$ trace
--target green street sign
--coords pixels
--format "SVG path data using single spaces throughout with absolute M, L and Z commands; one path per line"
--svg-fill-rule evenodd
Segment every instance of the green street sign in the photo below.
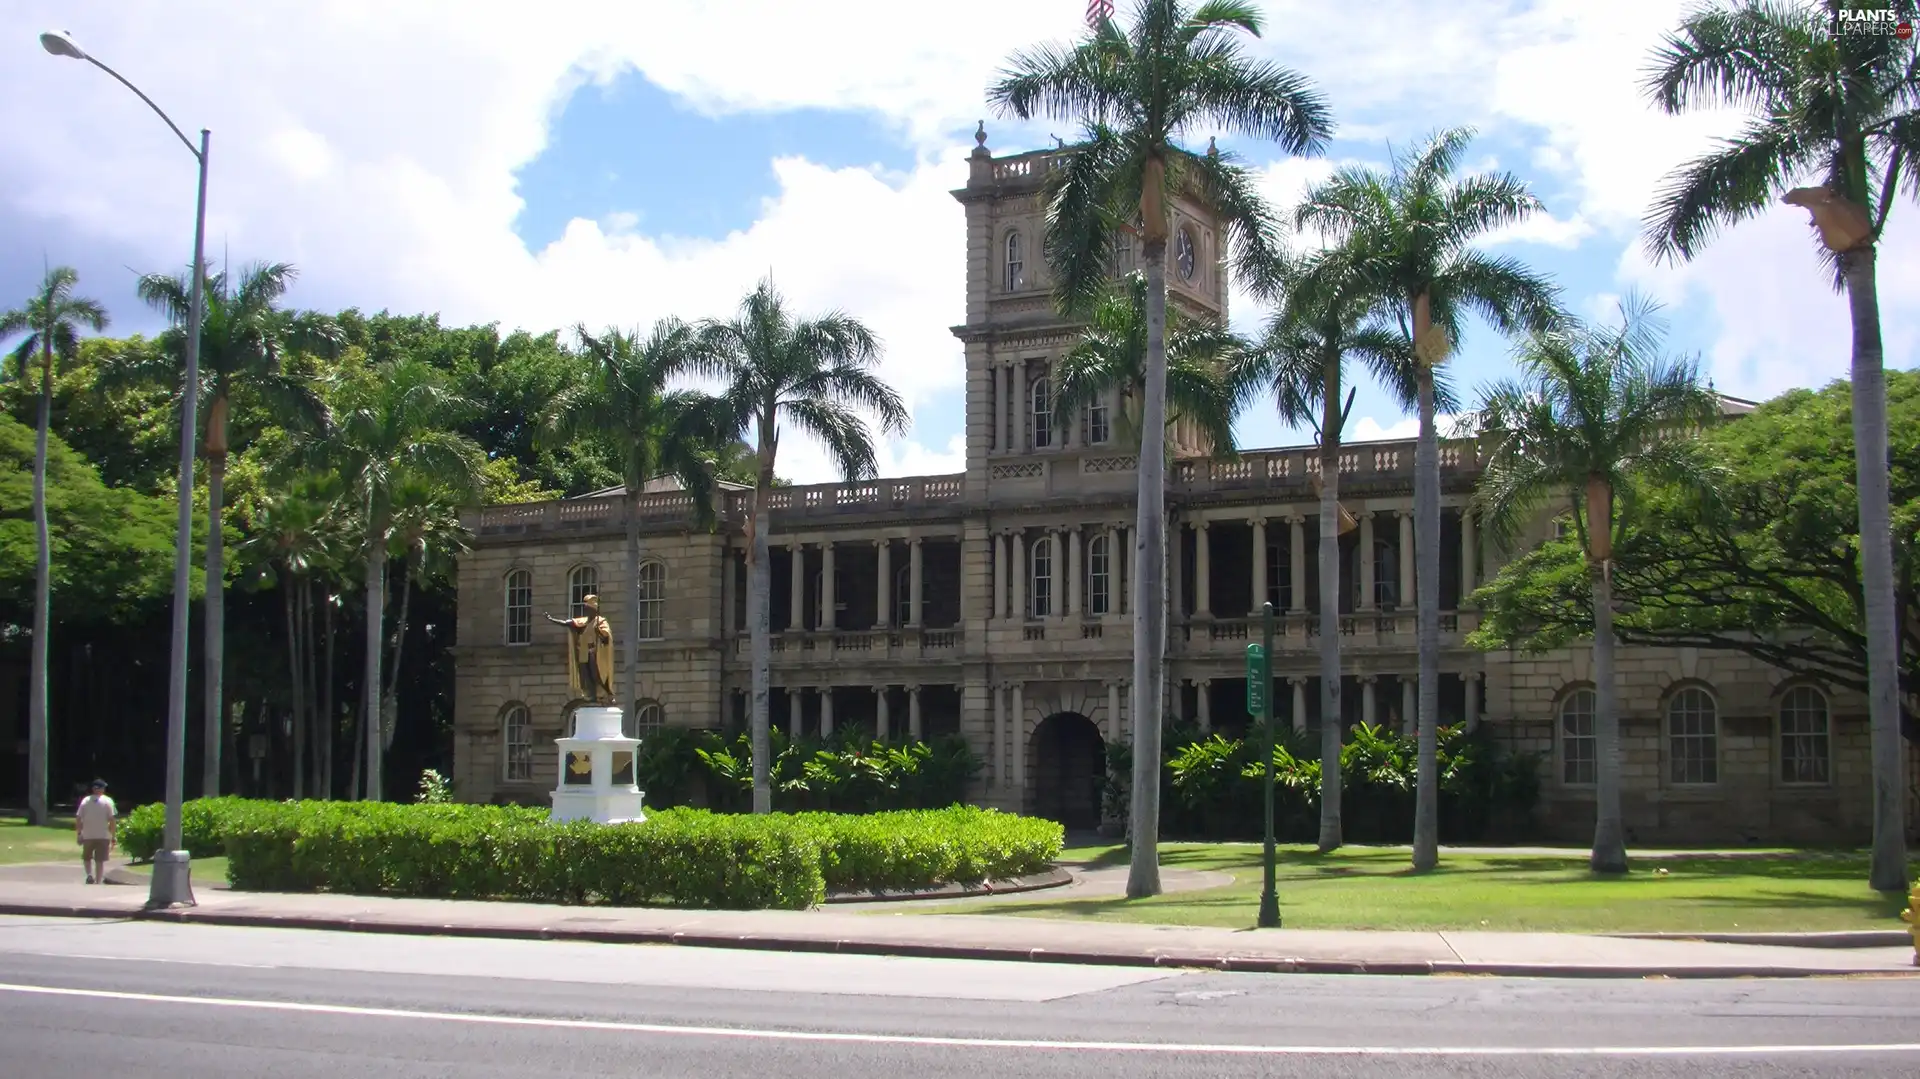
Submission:
M 1267 658 L 1263 645 L 1251 642 L 1246 650 L 1247 709 L 1249 714 L 1257 717 L 1265 715 L 1270 678 Z

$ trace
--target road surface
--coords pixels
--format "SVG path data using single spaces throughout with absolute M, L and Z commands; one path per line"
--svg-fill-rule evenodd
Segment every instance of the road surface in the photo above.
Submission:
M 1920 1073 L 1920 978 L 1757 981 L 1576 981 L 1191 973 L 1030 963 L 995 963 L 50 919 L 0 917 L 0 1072 L 10 1079 L 149 1073 L 210 1079 L 395 1077 L 670 1076 L 830 1079 L 1004 1075 L 1117 1079 L 1169 1076 L 1419 1076 L 1528 1077 L 1913 1076 Z

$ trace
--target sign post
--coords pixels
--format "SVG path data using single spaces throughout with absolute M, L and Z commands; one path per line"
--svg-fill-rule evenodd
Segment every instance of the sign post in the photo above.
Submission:
M 1271 681 L 1270 658 L 1273 646 L 1273 604 L 1265 603 L 1262 609 L 1262 644 L 1249 644 L 1247 651 L 1247 705 L 1249 714 L 1258 718 L 1265 732 L 1262 763 L 1264 810 L 1264 883 L 1259 908 L 1257 923 L 1261 928 L 1278 928 L 1281 924 L 1276 891 L 1275 802 L 1275 778 L 1273 761 L 1275 744 L 1271 699 Z

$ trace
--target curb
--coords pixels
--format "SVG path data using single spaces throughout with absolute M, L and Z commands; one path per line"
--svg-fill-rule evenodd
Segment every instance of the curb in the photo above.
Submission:
M 1070 885 L 1074 879 L 1070 872 L 1057 866 L 1042 872 L 1019 877 L 968 885 L 948 884 L 924 890 L 828 893 L 822 906 L 860 903 L 881 903 L 981 898 L 1042 890 Z
M 1605 934 L 1610 937 L 1626 939 L 1692 941 L 1748 945 L 1768 945 L 1807 948 L 1840 949 L 1890 947 L 1904 947 L 1913 944 L 1912 934 L 1905 930 L 1855 930 L 1857 931 L 1718 933 L 1627 933 Z
M 349 918 L 204 912 L 197 909 L 139 910 L 0 902 L 0 914 L 353 932 L 387 934 L 673 946 L 809 953 L 1107 966 L 1279 974 L 1407 976 L 1437 975 L 1599 979 L 1699 979 L 1844 977 L 1866 975 L 1901 977 L 1920 976 L 1920 968 L 1912 972 L 1882 968 L 1837 968 L 1683 966 L 1653 968 L 1604 965 L 1341 960 L 1173 953 L 1095 952 L 819 938 L 688 933 L 662 930 L 610 930 L 559 926 L 527 927 L 361 921 Z

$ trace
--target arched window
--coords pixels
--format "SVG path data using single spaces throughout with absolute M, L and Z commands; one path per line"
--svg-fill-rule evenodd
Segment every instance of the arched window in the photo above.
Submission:
M 1109 536 L 1103 534 L 1094 536 L 1089 542 L 1087 549 L 1087 571 L 1086 592 L 1088 613 L 1097 616 L 1108 614 L 1111 608 L 1112 582 L 1112 562 Z
M 665 568 L 661 562 L 649 561 L 640 565 L 639 580 L 639 609 L 637 621 L 637 632 L 640 640 L 658 640 L 664 637 Z
M 528 569 L 515 569 L 507 574 L 504 583 L 504 595 L 503 630 L 506 645 L 523 645 L 531 643 L 532 607 L 532 575 Z
M 899 566 L 894 572 L 894 589 L 895 625 L 904 626 L 914 624 L 911 589 L 911 565 Z
M 1596 695 L 1591 688 L 1579 688 L 1565 695 L 1560 705 L 1557 726 L 1563 783 L 1570 785 L 1590 785 L 1596 782 L 1597 762 L 1597 740 L 1595 731 Z
M 1048 377 L 1042 376 L 1035 379 L 1030 389 L 1031 397 L 1033 444 L 1034 448 L 1044 448 L 1051 443 L 1052 399 Z
M 568 578 L 569 617 L 578 618 L 586 615 L 585 597 L 598 594 L 597 570 L 592 564 L 583 564 L 572 568 Z
M 1780 700 L 1779 717 L 1781 781 L 1790 784 L 1827 784 L 1830 780 L 1830 712 L 1826 695 L 1814 686 L 1802 685 L 1791 689 Z
M 1107 443 L 1111 437 L 1111 427 L 1109 407 L 1104 393 L 1088 405 L 1085 411 L 1085 421 L 1086 441 L 1088 445 L 1099 445 Z
M 1040 618 L 1048 617 L 1052 613 L 1053 553 L 1053 539 L 1049 536 L 1036 541 L 1031 552 L 1032 576 L 1030 592 L 1031 617 Z
M 1012 292 L 1025 287 L 1024 268 L 1024 246 L 1021 233 L 1017 230 L 1008 231 L 1005 240 L 1005 268 L 1004 285 L 1005 291 Z
M 624 732 L 627 737 L 645 739 L 665 726 L 663 707 L 656 701 L 644 699 L 637 702 L 624 726 Z
M 1717 705 L 1707 690 L 1690 685 L 1672 695 L 1667 705 L 1670 769 L 1670 782 L 1677 784 L 1703 785 L 1717 783 Z
M 533 778 L 533 749 L 531 717 L 527 707 L 516 702 L 508 705 L 502 713 L 503 777 L 506 782 L 530 782 Z

